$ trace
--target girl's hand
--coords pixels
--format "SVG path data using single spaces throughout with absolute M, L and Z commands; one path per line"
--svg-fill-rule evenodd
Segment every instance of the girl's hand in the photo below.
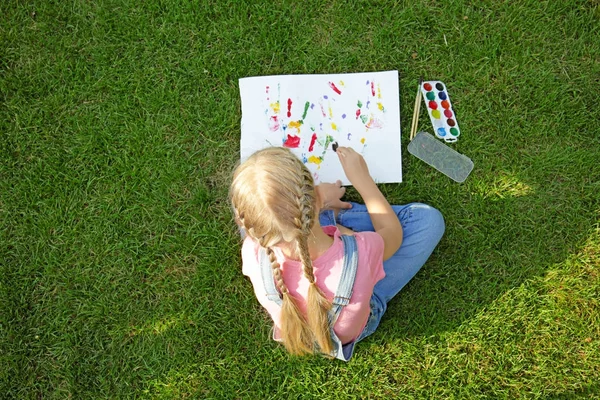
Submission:
M 345 195 L 346 188 L 341 185 L 341 181 L 339 179 L 334 183 L 322 183 L 315 187 L 320 201 L 319 203 L 320 209 L 347 209 L 352 207 L 350 203 L 341 201 L 341 198 Z
M 346 175 L 355 188 L 359 188 L 357 187 L 364 183 L 372 183 L 374 182 L 370 175 L 367 164 L 362 156 L 353 149 L 348 147 L 338 147 L 337 152 L 336 152 Z

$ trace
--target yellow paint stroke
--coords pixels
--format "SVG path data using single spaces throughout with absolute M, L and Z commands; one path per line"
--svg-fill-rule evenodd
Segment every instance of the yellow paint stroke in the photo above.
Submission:
M 280 104 L 278 100 L 277 102 L 271 103 L 270 106 L 274 113 L 277 114 L 279 113 L 280 109 Z
M 379 110 L 382 111 L 384 110 L 383 104 L 380 102 L 378 102 L 377 105 Z
M 333 130 L 337 130 L 337 128 L 336 124 L 332 122 L 331 125 L 331 127 Z
M 344 87 L 345 85 L 344 81 L 340 80 L 339 83 L 340 86 Z
M 382 98 L 381 93 L 380 85 L 378 83 L 377 88 L 377 96 L 378 98 Z
M 301 121 L 292 121 L 288 123 L 288 128 L 295 129 L 296 129 L 299 134 L 300 132 L 300 127 L 302 123 Z
M 330 118 L 333 118 L 333 114 L 331 106 L 329 106 L 329 114 Z
M 323 159 L 320 157 L 318 157 L 313 155 L 308 158 L 308 162 L 311 163 L 318 165 L 320 169 L 320 164 L 322 163 Z
M 364 137 L 360 139 L 362 140 L 360 140 L 361 144 L 364 144 L 365 142 L 365 138 Z

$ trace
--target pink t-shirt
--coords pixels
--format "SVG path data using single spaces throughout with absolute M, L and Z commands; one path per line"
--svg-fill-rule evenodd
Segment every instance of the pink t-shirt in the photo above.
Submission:
M 374 232 L 362 232 L 354 234 L 358 249 L 358 267 L 352 296 L 349 304 L 343 308 L 334 326 L 334 331 L 343 344 L 349 343 L 358 337 L 366 325 L 370 312 L 370 299 L 372 295 L 374 285 L 385 276 L 383 268 L 383 257 L 384 243 L 382 237 Z M 313 269 L 317 284 L 331 302 L 338 286 L 343 265 L 343 243 L 340 237 L 341 233 L 336 226 L 325 226 L 322 231 L 335 239 L 332 246 L 313 262 Z M 256 296 L 260 303 L 269 313 L 275 324 L 275 339 L 279 338 L 280 314 L 280 307 L 274 302 L 268 300 L 262 279 L 261 270 L 258 259 L 259 245 L 248 237 L 244 241 L 242 248 L 243 274 L 249 277 L 253 285 Z M 302 271 L 301 262 L 286 258 L 280 249 L 274 248 L 275 254 L 282 270 L 284 281 L 289 291 L 298 301 L 298 305 L 302 313 L 306 314 L 306 301 L 309 284 Z

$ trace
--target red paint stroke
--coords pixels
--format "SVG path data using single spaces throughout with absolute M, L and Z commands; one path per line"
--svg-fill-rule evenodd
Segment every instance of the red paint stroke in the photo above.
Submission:
M 359 109 L 357 109 L 356 114 L 356 119 L 358 119 L 361 114 L 361 110 Z
M 273 116 L 270 118 L 269 125 L 269 129 L 273 132 L 274 132 L 280 129 L 280 124 L 277 116 Z
M 371 90 L 372 96 L 375 96 L 375 90 L 374 83 L 372 80 L 371 85 Z
M 289 98 L 288 97 L 287 104 L 288 109 L 287 113 L 287 117 L 290 118 L 291 116 L 291 112 L 292 100 Z
M 300 137 L 296 136 L 292 136 L 288 134 L 287 136 L 287 140 L 283 143 L 283 146 L 289 148 L 298 148 L 300 144 Z
M 270 87 L 268 86 L 266 86 L 266 90 L 267 100 L 269 100 L 269 91 Z
M 320 102 L 320 106 L 323 118 L 324 117 L 326 117 L 326 115 L 323 104 L 321 103 Z
M 331 89 L 339 95 L 341 94 L 341 92 L 336 86 L 333 82 L 330 82 L 328 83 Z
M 310 144 L 309 149 L 309 150 L 311 153 L 314 149 L 314 145 L 317 139 L 317 134 L 315 133 L 313 133 Z

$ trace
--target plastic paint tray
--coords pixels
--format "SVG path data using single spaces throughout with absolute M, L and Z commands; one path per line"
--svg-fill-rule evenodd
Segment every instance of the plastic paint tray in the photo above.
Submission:
M 440 81 L 424 81 L 420 87 L 423 98 L 427 106 L 427 111 L 433 126 L 434 134 L 439 138 L 449 142 L 453 142 L 457 141 L 460 134 L 460 130 L 456 116 L 456 112 L 454 111 L 446 85 Z
M 471 159 L 457 152 L 437 139 L 429 133 L 423 132 L 419 132 L 415 137 L 408 145 L 408 152 L 436 169 L 458 183 L 465 181 L 472 170 L 474 165 Z

